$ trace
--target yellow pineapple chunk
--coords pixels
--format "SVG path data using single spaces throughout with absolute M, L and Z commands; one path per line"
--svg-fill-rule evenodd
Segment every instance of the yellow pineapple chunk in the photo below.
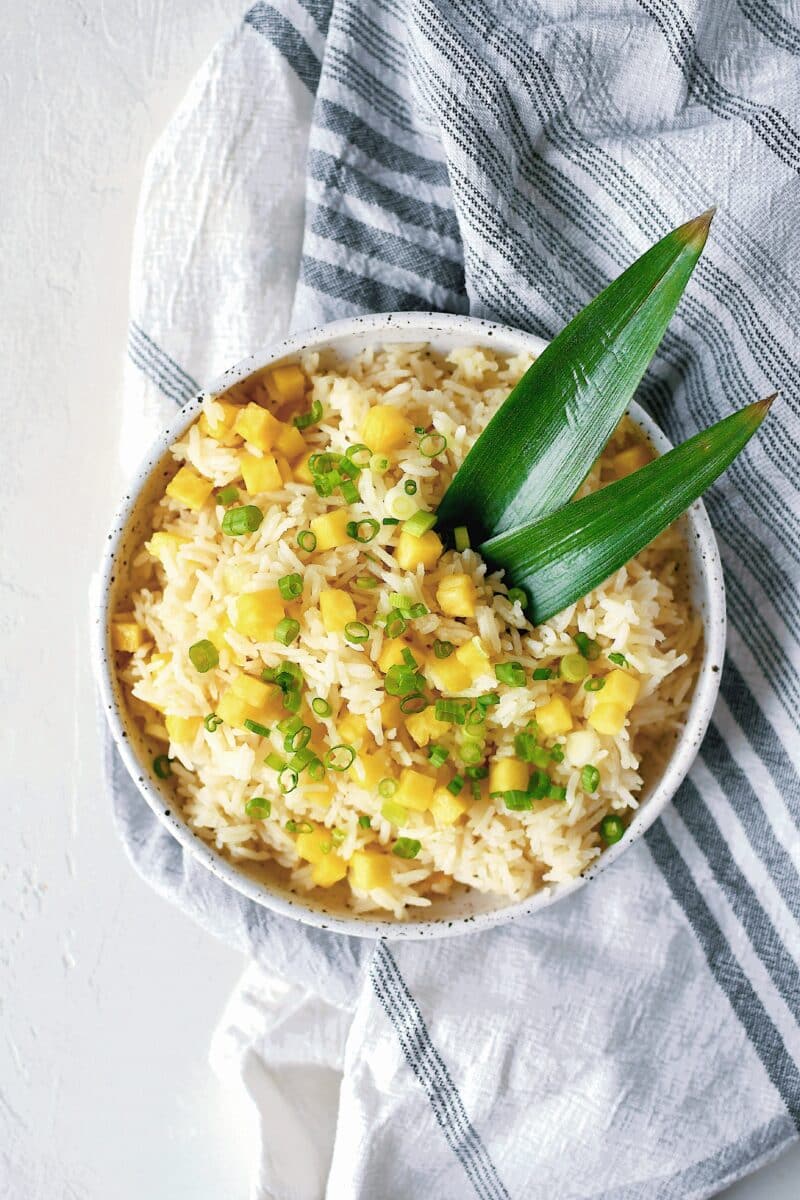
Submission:
M 342 857 L 334 851 L 330 851 L 322 860 L 313 866 L 311 876 L 314 884 L 321 887 L 329 887 L 345 878 L 348 872 L 348 865 Z
M 278 589 L 271 588 L 240 595 L 236 601 L 236 613 L 233 627 L 240 633 L 260 642 L 273 640 L 275 627 L 285 615 L 284 603 Z
M 640 444 L 631 447 L 615 455 L 611 464 L 615 474 L 620 478 L 628 475 L 646 465 L 650 461 L 651 456 L 646 446 Z
M 295 481 L 312 486 L 314 482 L 314 477 L 309 467 L 309 461 L 314 451 L 307 451 L 294 466 L 293 470 L 293 474 Z
M 322 591 L 319 598 L 319 606 L 326 632 L 342 632 L 348 623 L 357 619 L 356 609 L 351 596 L 346 592 L 340 589 L 330 588 Z
M 345 717 L 340 719 L 337 723 L 339 741 L 351 744 L 356 747 L 360 746 L 369 735 L 366 718 L 360 714 L 348 713 Z
M 180 744 L 192 744 L 202 723 L 201 717 L 184 717 L 166 714 L 165 721 L 168 736 L 171 743 Z
M 400 727 L 405 718 L 400 707 L 400 701 L 398 697 L 392 696 L 387 696 L 382 703 L 380 707 L 381 715 L 381 723 L 384 730 L 396 729 Z
M 399 785 L 393 799 L 398 804 L 414 811 L 423 812 L 430 808 L 436 784 L 435 778 L 408 767 L 402 771 Z
M 458 694 L 471 685 L 472 677 L 470 670 L 460 661 L 456 654 L 452 654 L 448 658 L 439 659 L 434 656 L 429 656 L 426 663 L 426 669 L 437 689 L 442 692 L 453 694 Z
M 345 529 L 351 518 L 348 508 L 339 508 L 326 513 L 310 521 L 310 528 L 317 538 L 316 549 L 319 551 L 324 551 L 347 544 L 351 541 Z
M 296 426 L 286 423 L 281 423 L 274 442 L 274 448 L 288 459 L 293 460 L 304 454 L 306 447 L 306 442 L 301 432 Z
M 459 574 L 445 577 L 438 586 L 436 594 L 437 601 L 442 613 L 449 616 L 469 618 L 475 615 L 477 595 L 477 591 L 473 579 L 469 575 Z
M 144 630 L 136 621 L 133 614 L 119 614 L 113 622 L 111 629 L 112 646 L 116 650 L 128 653 L 132 653 L 144 643 Z
M 445 788 L 438 788 L 435 793 L 430 810 L 437 826 L 450 826 L 456 823 L 468 810 L 469 804 L 459 796 L 455 796 Z
M 278 405 L 299 403 L 303 399 L 306 385 L 306 378 L 301 368 L 296 364 L 283 364 L 270 369 L 263 378 L 264 385 L 270 398 Z
M 598 697 L 598 702 L 603 704 L 612 703 L 621 705 L 626 711 L 630 711 L 636 702 L 640 689 L 640 681 L 632 675 L 622 670 L 614 669 L 605 678 L 605 685 Z
M 190 539 L 179 535 L 163 531 L 157 531 L 152 534 L 150 540 L 145 543 L 145 547 L 151 555 L 165 565 L 176 555 L 181 546 L 188 543 Z
M 213 490 L 213 483 L 202 476 L 189 466 L 183 466 L 177 473 L 166 487 L 166 494 L 185 506 L 195 511 L 201 510 Z
M 278 434 L 281 424 L 270 412 L 259 405 L 251 402 L 239 411 L 234 424 L 234 430 L 245 440 L 264 452 L 270 451 Z
M 489 793 L 515 790 L 527 791 L 529 779 L 529 769 L 526 763 L 516 758 L 511 757 L 495 759 L 491 764 L 489 778 Z
M 310 832 L 301 833 L 296 837 L 295 848 L 300 857 L 313 864 L 321 862 L 326 855 L 330 854 L 332 849 L 332 831 L 323 825 L 315 824 Z
M 490 659 L 479 637 L 474 637 L 458 648 L 455 653 L 455 657 L 458 661 L 469 673 L 471 682 L 490 671 Z
M 239 457 L 241 472 L 247 492 L 252 495 L 280 490 L 283 482 L 276 460 L 270 453 L 259 458 L 243 451 Z
M 433 707 L 429 707 L 421 712 L 407 717 L 405 722 L 407 729 L 417 746 L 421 748 L 427 746 L 431 740 L 447 735 L 451 728 L 448 723 L 437 720 L 435 716 L 435 711 Z
M 611 736 L 616 736 L 620 734 L 625 726 L 626 714 L 625 707 L 618 703 L 604 701 L 597 704 L 588 718 L 588 723 L 599 733 Z
M 245 673 L 240 673 L 235 678 L 230 686 L 230 690 L 238 697 L 253 707 L 262 708 L 270 698 L 275 689 L 264 681 Z
M 384 453 L 398 448 L 408 441 L 414 428 L 397 408 L 385 405 L 374 405 L 369 411 L 361 429 L 361 439 L 374 453 Z
M 392 882 L 392 865 L 389 856 L 378 851 L 358 850 L 353 853 L 349 863 L 349 871 L 350 883 L 355 889 L 363 891 L 371 891 L 390 887 Z
M 391 667 L 396 665 L 400 665 L 404 663 L 403 651 L 409 649 L 408 644 L 401 638 L 395 638 L 391 639 L 387 638 L 384 642 L 381 652 L 378 658 L 378 666 L 382 673 L 386 674 Z
M 294 477 L 292 468 L 286 458 L 281 455 L 276 455 L 276 462 L 281 479 L 284 484 L 293 481 Z
M 235 422 L 241 406 L 221 398 L 215 398 L 213 409 L 202 413 L 199 424 L 202 433 L 227 446 L 239 440 L 233 431 Z
M 573 719 L 570 709 L 563 697 L 555 696 L 543 706 L 537 708 L 534 715 L 541 731 L 546 737 L 553 737 L 567 733 L 573 728 Z
M 380 750 L 373 754 L 359 753 L 348 772 L 355 784 L 363 789 L 374 789 L 381 780 L 386 777 L 388 772 L 386 751 Z
M 395 560 L 400 567 L 405 570 L 413 571 L 421 564 L 425 570 L 435 567 L 443 551 L 442 541 L 434 531 L 430 530 L 418 538 L 406 532 L 401 532 L 395 551 Z

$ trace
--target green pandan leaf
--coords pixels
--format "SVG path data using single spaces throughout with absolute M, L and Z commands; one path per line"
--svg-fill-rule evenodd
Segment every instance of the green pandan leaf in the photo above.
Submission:
M 556 511 L 571 499 L 618 423 L 657 347 L 704 246 L 714 210 L 710 210 L 671 232 L 642 256 L 573 319 L 538 358 L 482 433 L 449 486 L 438 511 L 439 527 L 445 529 L 467 524 L 474 540 L 489 537 Z
M 682 514 L 729 465 L 759 427 L 773 401 L 774 395 L 736 412 L 627 477 L 542 518 L 484 540 L 479 551 L 493 568 L 505 568 L 507 581 L 526 590 L 530 601 L 526 613 L 534 625 L 545 621 L 591 591 L 645 547 L 650 541 Z

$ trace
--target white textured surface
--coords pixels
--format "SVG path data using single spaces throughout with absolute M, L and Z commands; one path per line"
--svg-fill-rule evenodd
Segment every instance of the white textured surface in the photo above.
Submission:
M 0 755 L 5 826 L 0 854 L 0 1194 L 15 1200 L 182 1200 L 233 1200 L 246 1194 L 247 1128 L 206 1067 L 209 1036 L 242 963 L 238 955 L 210 939 L 136 880 L 118 847 L 103 790 L 87 644 L 86 588 L 118 489 L 119 386 L 127 315 L 127 276 L 132 225 L 143 158 L 205 54 L 242 11 L 240 0 L 107 0 L 103 3 L 53 2 L 5 6 L 0 91 L 4 104 L 1 349 L 3 357 L 0 582 Z M 728 1194 L 738 1200 L 790 1200 L 800 1185 L 800 1149 Z

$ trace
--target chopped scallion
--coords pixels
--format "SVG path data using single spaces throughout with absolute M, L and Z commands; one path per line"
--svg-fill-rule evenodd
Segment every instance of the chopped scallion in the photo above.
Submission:
M 462 762 L 466 765 L 473 765 L 479 763 L 484 756 L 485 751 L 482 743 L 472 739 L 465 739 L 459 747 L 459 752 Z
M 209 639 L 202 639 L 189 647 L 188 654 L 193 665 L 198 672 L 205 673 L 219 665 L 219 653 L 215 645 Z
M 609 661 L 622 668 L 626 667 L 629 665 L 625 655 L 620 652 L 610 652 L 608 656 Z
M 388 470 L 390 463 L 387 456 L 379 454 L 373 454 L 369 461 L 369 469 L 376 474 L 383 474 Z
M 587 659 L 580 654 L 568 654 L 561 659 L 559 668 L 561 677 L 568 682 L 575 683 L 583 681 L 589 673 L 589 668 Z
M 244 722 L 244 728 L 258 736 L 266 738 L 266 737 L 270 736 L 271 730 L 267 727 L 248 718 Z
M 515 789 L 502 792 L 502 797 L 508 810 L 513 811 L 524 811 L 532 809 L 533 805 L 533 798 L 528 792 L 520 790 Z
M 278 731 L 287 736 L 292 734 L 301 728 L 303 724 L 302 719 L 296 715 L 292 717 L 285 718 L 278 722 L 277 727 Z
M 212 712 L 207 715 L 204 719 L 204 727 L 209 732 L 216 732 L 217 728 L 224 722 L 216 713 Z
M 564 762 L 564 751 L 561 745 L 557 744 L 550 749 L 550 757 L 553 762 L 560 763 Z
M 600 823 L 599 830 L 601 838 L 609 845 L 613 844 L 621 840 L 625 832 L 625 827 L 624 823 L 620 817 L 609 814 L 604 817 Z
M 303 577 L 298 573 L 292 573 L 279 578 L 278 583 L 278 588 L 283 599 L 289 601 L 295 600 L 302 595 L 303 587 Z
M 367 829 L 371 827 L 371 818 L 365 814 L 361 814 L 358 819 L 358 826 L 363 829 Z
M 230 485 L 218 491 L 216 499 L 218 503 L 226 507 L 236 501 L 239 497 L 239 489 L 232 485 Z
M 286 765 L 284 760 L 276 752 L 271 752 L 265 759 L 266 764 L 272 769 L 279 771 Z
M 294 423 L 297 428 L 302 430 L 313 424 L 317 423 L 321 420 L 323 413 L 322 403 L 318 399 L 313 400 L 310 408 L 307 412 L 299 414 L 294 417 Z
M 541 799 L 546 796 L 550 787 L 550 778 L 544 770 L 538 769 L 532 772 L 529 780 L 528 789 L 528 794 L 534 799 Z
M 600 782 L 600 772 L 595 766 L 588 764 L 583 767 L 581 774 L 581 785 L 584 791 L 591 793 L 596 792 Z
M 408 817 L 408 811 L 405 807 L 390 799 L 386 799 L 381 808 L 381 815 L 393 825 L 401 826 L 406 824 Z
M 521 687 L 525 686 L 526 680 L 526 674 L 524 669 L 519 662 L 498 663 L 495 667 L 495 675 L 499 682 L 515 687 Z
M 316 549 L 317 541 L 316 535 L 310 530 L 301 530 L 297 536 L 297 543 L 299 548 L 306 553 L 311 553 Z
M 452 642 L 443 640 L 436 639 L 433 644 L 434 654 L 437 659 L 445 659 L 454 653 L 455 647 Z
M 406 495 L 411 496 L 415 495 L 418 489 L 417 483 L 413 480 L 405 480 L 404 488 Z
M 421 848 L 421 842 L 417 839 L 401 837 L 396 840 L 392 852 L 395 856 L 405 859 L 412 859 L 417 856 Z
M 302 726 L 291 734 L 287 736 L 286 740 L 290 744 L 284 748 L 296 754 L 306 748 L 311 738 L 312 732 L 310 726 L 306 725 L 300 725 Z
M 411 608 L 413 602 L 411 598 L 401 593 L 390 593 L 388 599 L 391 608 L 395 609 L 403 613 Z
M 447 440 L 445 436 L 438 432 L 430 432 L 423 435 L 420 439 L 418 449 L 426 457 L 433 458 L 443 453 L 447 447 Z
M 428 615 L 428 608 L 422 603 L 417 603 L 412 605 L 408 612 L 409 619 L 417 619 L 426 615 Z
M 470 549 L 471 544 L 468 530 L 466 526 L 458 526 L 454 528 L 454 542 L 456 551 L 461 552 Z
M 436 720 L 453 724 L 464 725 L 466 720 L 466 714 L 471 706 L 469 701 L 456 700 L 443 698 L 435 701 L 435 716 Z
M 357 503 L 360 499 L 360 494 L 354 482 L 346 478 L 340 485 L 340 492 L 346 503 L 349 504 Z
M 380 527 L 379 522 L 373 518 L 366 518 L 359 521 L 349 521 L 346 527 L 347 536 L 362 544 L 366 544 L 374 539 L 378 532 Z
M 378 785 L 378 793 L 384 798 L 389 798 L 394 795 L 398 787 L 397 781 L 389 778 L 382 778 Z
M 348 769 L 352 764 L 356 757 L 356 751 L 351 745 L 345 744 L 338 744 L 330 749 L 327 753 L 324 761 L 327 768 L 340 773 Z
M 331 705 L 323 698 L 319 697 L 315 697 L 312 701 L 311 705 L 313 712 L 318 716 L 323 717 L 328 717 L 331 715 L 332 711 Z
M 428 749 L 428 756 L 431 763 L 437 769 L 445 763 L 449 756 L 449 749 L 436 744 L 431 744 Z
M 419 509 L 415 513 L 406 520 L 403 525 L 403 532 L 415 537 L 420 538 L 434 527 L 436 523 L 436 514 Z
M 367 641 L 369 637 L 369 629 L 365 623 L 358 621 L 351 621 L 346 624 L 344 628 L 344 635 L 347 641 L 356 644 L 362 643 Z
M 599 657 L 601 650 L 598 642 L 584 633 L 580 632 L 574 635 L 573 639 L 581 655 L 586 659 L 590 661 L 594 661 Z
M 297 786 L 299 779 L 297 771 L 287 765 L 285 765 L 278 774 L 278 786 L 283 794 L 287 794 L 294 790 Z
M 551 668 L 535 668 L 532 674 L 532 679 L 535 681 L 547 680 L 552 678 L 554 673 Z
M 547 798 L 552 800 L 563 801 L 566 799 L 567 790 L 565 786 L 561 786 L 551 783 L 548 789 Z
M 171 775 L 171 759 L 166 755 L 162 754 L 155 757 L 152 763 L 153 770 L 157 777 L 163 780 L 167 778 Z
M 447 790 L 451 792 L 454 796 L 458 796 L 463 789 L 465 781 L 461 775 L 455 775 L 451 781 L 447 785 Z
M 384 629 L 385 637 L 392 639 L 401 636 L 407 630 L 407 622 L 401 613 L 394 611 L 387 616 Z
M 348 447 L 346 451 L 346 458 L 350 460 L 359 470 L 366 469 L 369 465 L 372 453 L 369 447 L 362 443 L 357 443 Z
M 259 508 L 253 505 L 247 505 L 242 507 L 228 509 L 224 515 L 221 525 L 222 532 L 233 536 L 237 536 L 257 531 L 261 526 L 263 519 L 263 513 Z
M 400 702 L 400 710 L 405 715 L 410 715 L 419 713 L 429 706 L 429 702 L 426 696 L 421 692 L 417 691 L 409 694 L 403 697 Z
M 271 803 L 269 799 L 262 797 L 252 797 L 245 805 L 245 812 L 257 819 L 262 820 L 268 818 L 271 813 Z
M 292 618 L 283 618 L 276 627 L 274 636 L 276 641 L 286 646 L 290 645 L 297 637 L 300 631 L 300 625 L 298 621 Z
M 369 575 L 361 576 L 355 578 L 354 582 L 355 586 L 361 590 L 372 590 L 378 587 L 378 580 L 375 576 Z
M 584 689 L 589 692 L 596 692 L 602 690 L 605 685 L 605 678 L 597 676 L 593 676 L 585 680 L 584 685 Z
M 527 602 L 527 595 L 521 588 L 511 588 L 508 593 L 508 599 L 512 604 L 519 603 L 522 609 L 526 608 Z
M 401 523 L 398 518 L 389 517 L 391 518 L 383 518 L 382 523 L 385 526 L 395 526 Z

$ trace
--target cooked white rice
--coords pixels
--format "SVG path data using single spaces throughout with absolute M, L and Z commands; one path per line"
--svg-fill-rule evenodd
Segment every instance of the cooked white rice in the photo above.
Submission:
M 682 577 L 683 541 L 676 527 L 580 602 L 534 630 L 518 604 L 510 604 L 501 574 L 491 575 L 475 551 L 446 551 L 432 570 L 402 571 L 393 554 L 400 526 L 382 524 L 374 541 L 304 554 L 296 539 L 313 519 L 345 503 L 338 493 L 323 499 L 308 483 L 290 481 L 278 492 L 239 500 L 259 505 L 265 515 L 259 531 L 234 538 L 221 532 L 222 507 L 209 500 L 197 513 L 165 495 L 154 507 L 151 527 L 187 538 L 177 553 L 157 563 L 144 546 L 134 557 L 127 607 L 142 631 L 137 650 L 119 655 L 120 671 L 141 726 L 170 758 L 178 799 L 188 822 L 202 838 L 235 862 L 275 861 L 288 872 L 288 885 L 303 893 L 314 889 L 314 866 L 299 856 L 297 827 L 330 830 L 327 851 L 349 864 L 358 850 L 385 852 L 391 871 L 389 884 L 368 891 L 353 885 L 352 875 L 335 885 L 334 897 L 358 913 L 384 909 L 398 917 L 460 884 L 514 900 L 583 872 L 603 850 L 598 824 L 606 814 L 635 810 L 648 765 L 683 721 L 696 675 L 701 628 L 678 584 Z M 301 772 L 296 788 L 283 795 L 266 754 L 288 755 L 274 721 L 269 739 L 223 723 L 211 732 L 202 722 L 241 671 L 255 677 L 286 660 L 300 665 L 305 681 L 304 696 L 327 699 L 333 715 L 322 720 L 302 710 L 320 754 L 341 741 L 354 745 L 360 757 L 384 754 L 382 777 L 397 779 L 406 767 L 436 776 L 439 788 L 464 770 L 458 755 L 459 727 L 432 740 L 450 751 L 446 764 L 434 773 L 425 746 L 418 746 L 397 717 L 381 713 L 385 676 L 376 664 L 386 639 L 374 619 L 387 613 L 390 593 L 404 593 L 429 610 L 410 624 L 406 639 L 420 663 L 436 638 L 461 646 L 477 634 L 489 655 L 488 670 L 457 694 L 471 699 L 495 690 L 501 701 L 487 712 L 486 762 L 514 755 L 514 739 L 554 695 L 564 696 L 574 725 L 568 735 L 538 737 L 545 750 L 561 747 L 546 768 L 554 786 L 566 789 L 566 798 L 537 800 L 529 811 L 510 811 L 485 781 L 464 784 L 465 813 L 453 825 L 436 820 L 430 811 L 407 811 L 399 827 L 381 814 L 386 802 L 375 786 L 360 787 L 355 770 L 326 773 L 327 792 Z M 419 452 L 417 435 L 393 454 L 386 474 L 364 469 L 357 481 L 362 503 L 350 506 L 353 519 L 391 517 L 404 480 L 416 481 L 418 506 L 433 510 L 477 435 L 532 361 L 526 356 L 505 357 L 485 348 L 455 349 L 445 358 L 421 344 L 368 349 L 347 363 L 313 351 L 299 361 L 311 384 L 306 401 L 320 400 L 324 419 L 304 432 L 310 450 L 340 452 L 360 440 L 366 412 L 376 403 L 398 407 L 415 425 L 433 429 L 447 437 L 447 452 L 432 460 Z M 609 673 L 608 653 L 623 654 L 640 685 L 639 696 L 618 736 L 596 733 L 587 720 L 603 695 L 557 677 L 531 682 L 532 668 L 554 666 L 577 649 L 573 636 L 579 631 L 598 641 L 603 652 L 591 669 Z M 303 601 L 288 610 L 300 619 L 300 635 L 289 646 L 253 640 L 235 630 L 237 594 L 272 588 L 289 572 L 303 575 Z M 177 464 L 188 463 L 220 489 L 232 483 L 242 489 L 238 445 L 222 445 L 195 423 L 171 450 Z M 321 590 L 331 586 L 348 591 L 371 635 L 363 646 L 324 629 L 318 602 Z M 473 578 L 479 597 L 474 619 L 442 616 L 437 605 L 437 587 L 444 576 L 463 572 Z M 587 491 L 613 478 L 613 458 L 639 436 L 625 420 L 583 487 Z M 188 658 L 188 648 L 211 634 L 220 647 L 219 666 L 200 674 Z M 519 661 L 529 680 L 523 688 L 497 683 L 494 665 Z M 164 714 L 192 719 L 189 741 L 167 742 Z M 340 736 L 340 724 L 350 713 L 364 716 L 367 733 Z M 260 821 L 244 811 L 253 796 L 270 799 L 271 815 Z M 398 837 L 417 840 L 421 848 L 412 860 L 391 853 Z M 596 766 L 601 781 L 593 794 L 582 787 L 582 767 Z M 353 585 L 366 572 L 379 581 L 369 592 Z

